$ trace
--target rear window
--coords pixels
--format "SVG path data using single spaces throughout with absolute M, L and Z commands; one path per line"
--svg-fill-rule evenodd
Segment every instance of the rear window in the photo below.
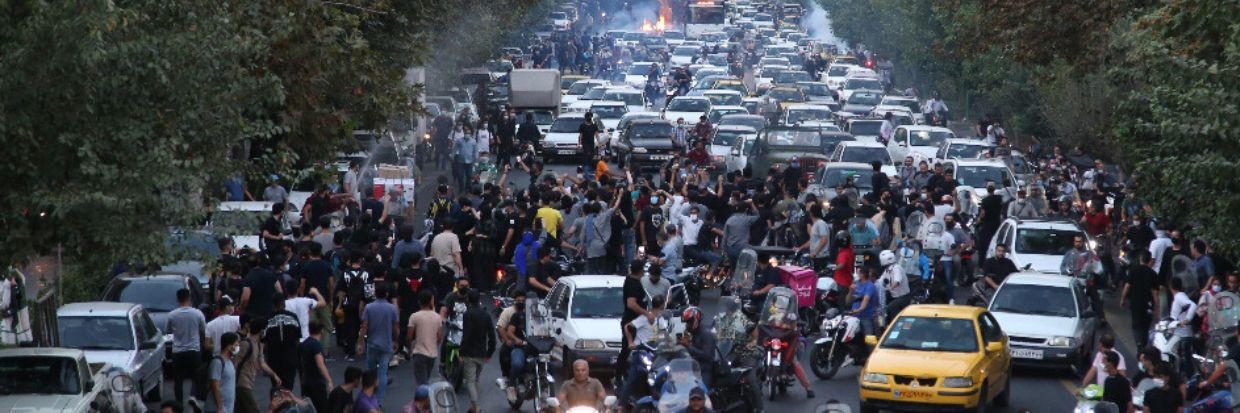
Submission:
M 185 283 L 172 280 L 156 280 L 137 279 L 133 280 L 121 280 L 105 294 L 104 301 L 142 304 L 150 312 L 168 312 L 178 307 L 176 300 L 176 291 L 186 287 Z
M 561 133 L 574 133 L 578 132 L 580 127 L 584 122 L 584 118 L 575 117 L 571 118 L 557 118 L 550 128 L 550 132 Z

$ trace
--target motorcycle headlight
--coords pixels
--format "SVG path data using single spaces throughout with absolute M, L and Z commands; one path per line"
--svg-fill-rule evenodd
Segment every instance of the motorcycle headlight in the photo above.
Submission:
M 888 379 L 887 375 L 879 373 L 871 373 L 867 372 L 862 376 L 862 381 L 867 383 L 888 384 Z
M 1095 240 L 1089 240 L 1088 242 L 1088 246 L 1091 251 L 1096 249 L 1097 247 L 1097 241 Z
M 576 350 L 600 350 L 605 349 L 605 343 L 601 340 L 590 339 L 590 340 L 583 339 L 577 341 L 574 346 Z
M 832 322 L 834 319 L 828 318 L 830 319 L 824 319 L 820 327 L 821 331 L 826 331 L 833 327 Z
M 1070 347 L 1074 346 L 1076 342 L 1075 338 L 1071 337 L 1056 336 L 1051 338 L 1047 342 L 1047 346 L 1058 347 Z
M 973 382 L 972 378 L 966 377 L 948 377 L 943 380 L 943 387 L 952 388 L 967 388 L 973 386 Z

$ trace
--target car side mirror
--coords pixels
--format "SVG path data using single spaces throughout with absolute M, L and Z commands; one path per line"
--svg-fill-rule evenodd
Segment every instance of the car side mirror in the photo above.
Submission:
M 995 353 L 1000 352 L 1005 350 L 1005 346 L 1003 342 L 988 342 L 986 345 L 986 351 L 989 353 Z
M 151 339 L 140 343 L 139 348 L 142 350 L 151 350 L 157 348 L 158 344 L 158 339 Z
M 135 391 L 134 381 L 129 375 L 119 375 L 112 378 L 110 383 L 112 391 L 123 393 L 129 393 Z M 89 387 L 93 389 L 93 386 Z
M 873 335 L 867 335 L 864 340 L 866 345 L 872 347 L 877 345 L 878 344 L 878 340 L 877 336 Z

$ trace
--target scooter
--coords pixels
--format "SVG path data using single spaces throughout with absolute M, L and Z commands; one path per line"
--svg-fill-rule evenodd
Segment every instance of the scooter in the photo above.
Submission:
M 1181 371 L 1181 362 L 1187 362 L 1179 359 L 1179 355 L 1176 348 L 1181 340 L 1175 336 L 1175 331 L 1178 327 L 1174 321 L 1170 319 L 1162 319 L 1153 327 L 1148 341 L 1149 345 L 1159 350 L 1162 360 L 1171 364 L 1175 371 Z
M 508 383 L 505 377 L 498 378 L 496 382 L 501 391 L 506 391 L 510 385 L 515 388 L 515 399 L 510 396 L 507 400 L 512 410 L 519 410 L 526 400 L 532 400 L 536 411 L 542 411 L 556 395 L 553 388 L 555 381 L 550 369 L 550 352 L 556 341 L 553 337 L 529 337 L 527 340 L 530 352 L 526 354 L 527 366 L 518 383 Z
M 822 336 L 815 341 L 810 360 L 811 369 L 816 376 L 823 380 L 831 380 L 842 366 L 864 363 L 856 359 L 856 355 L 852 354 L 861 339 L 860 334 L 860 321 L 856 317 L 840 312 L 833 308 L 821 325 Z
M 689 392 L 696 387 L 706 389 L 700 367 L 696 361 L 690 358 L 679 358 L 672 361 L 654 372 L 650 378 L 651 388 L 657 390 L 637 401 L 633 411 L 640 413 L 667 413 L 680 411 L 689 405 Z M 712 400 L 707 397 L 706 408 L 712 409 Z

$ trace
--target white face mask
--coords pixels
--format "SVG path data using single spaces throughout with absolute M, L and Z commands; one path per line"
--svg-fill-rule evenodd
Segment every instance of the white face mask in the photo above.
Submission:
M 650 197 L 650 203 L 653 205 L 658 205 L 658 197 L 652 197 L 654 196 Z
M 1165 380 L 1164 380 L 1160 378 L 1155 378 L 1151 381 L 1158 387 L 1163 387 L 1165 384 Z
M 699 215 L 697 214 L 692 214 L 690 215 L 692 222 L 696 222 L 698 221 Z
M 1211 289 L 1214 293 L 1218 293 L 1222 291 L 1222 287 L 1218 285 L 1216 285 L 1211 288 Z

